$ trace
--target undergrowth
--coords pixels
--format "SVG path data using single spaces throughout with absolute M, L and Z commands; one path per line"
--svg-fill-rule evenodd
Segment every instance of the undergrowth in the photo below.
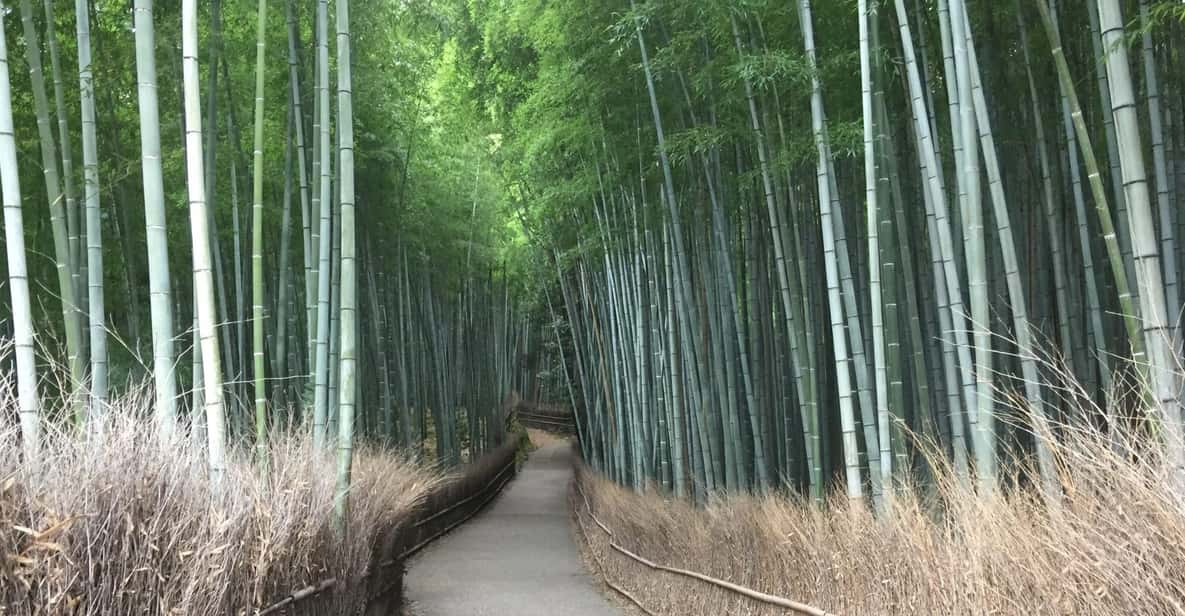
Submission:
M 183 438 L 163 444 L 151 428 L 148 398 L 131 394 L 116 403 L 102 419 L 92 423 L 85 436 L 64 431 L 47 433 L 39 465 L 22 464 L 14 413 L 0 412 L 0 614 L 246 614 L 298 589 L 332 577 L 339 581 L 333 592 L 317 601 L 326 614 L 356 613 L 367 602 L 364 580 L 374 547 L 398 528 L 425 494 L 444 480 L 444 476 L 390 451 L 362 446 L 356 449 L 348 535 L 338 536 L 331 526 L 334 467 L 332 452 L 315 450 L 305 429 L 272 435 L 269 474 L 263 477 L 251 461 L 251 447 L 234 448 L 225 477 L 217 491 L 208 479 L 202 444 Z
M 923 489 L 901 486 L 883 514 L 835 493 L 824 506 L 781 495 L 716 497 L 703 508 L 669 498 L 653 490 L 636 494 L 584 469 L 581 483 L 596 516 L 614 532 L 613 540 L 627 549 L 663 565 L 688 569 L 840 614 L 1185 614 L 1185 508 L 1179 478 L 1147 448 L 1106 435 L 1094 427 L 1065 428 L 1051 448 L 1058 463 L 1062 495 L 1049 498 L 1030 486 L 983 493 L 955 479 L 949 468 L 939 464 L 935 483 Z M 774 615 L 786 612 L 695 580 L 646 568 L 608 547 L 608 536 L 588 518 L 583 497 L 574 498 L 592 553 L 603 563 L 608 580 L 623 587 L 656 614 Z

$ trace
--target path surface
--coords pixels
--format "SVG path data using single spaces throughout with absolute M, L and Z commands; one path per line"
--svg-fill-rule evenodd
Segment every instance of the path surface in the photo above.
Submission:
M 568 486 L 572 476 L 572 453 L 568 442 L 554 442 L 533 452 L 518 476 L 487 510 L 429 547 L 409 563 L 406 586 L 413 616 L 600 616 L 617 614 L 587 575 L 571 534 Z

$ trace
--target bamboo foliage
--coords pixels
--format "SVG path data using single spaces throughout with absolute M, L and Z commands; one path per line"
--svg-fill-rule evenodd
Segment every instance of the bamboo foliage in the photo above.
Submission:
M 335 520 L 346 532 L 355 442 L 397 445 L 446 466 L 472 462 L 508 437 L 507 401 L 524 394 L 536 402 L 559 391 L 565 360 L 552 357 L 556 343 L 536 334 L 544 325 L 523 299 L 525 285 L 506 259 L 508 243 L 497 223 L 497 176 L 488 170 L 499 143 L 488 135 L 469 137 L 484 120 L 458 111 L 415 123 L 404 122 L 425 100 L 441 105 L 441 89 L 426 87 L 432 79 L 444 79 L 443 62 L 407 77 L 421 87 L 375 92 L 371 81 L 393 82 L 376 67 L 377 49 L 355 46 L 347 0 L 321 1 L 312 9 L 286 1 L 284 32 L 268 25 L 266 0 L 259 0 L 252 15 L 253 71 L 237 52 L 244 46 L 244 6 L 207 5 L 187 0 L 176 10 L 145 0 L 132 3 L 131 30 L 101 7 L 77 0 L 73 17 L 78 45 L 78 91 L 65 83 L 53 0 L 45 0 L 45 36 L 52 68 L 54 103 L 51 107 L 37 15 L 31 0 L 19 4 L 28 79 L 9 82 L 8 45 L 0 31 L 0 159 L 10 295 L 5 321 L 12 335 L 11 371 L 22 458 L 37 471 L 44 429 L 72 438 L 55 424 L 64 419 L 103 430 L 107 406 L 134 401 L 140 383 L 151 382 L 152 426 L 162 443 L 188 438 L 203 444 L 216 507 L 238 447 L 253 447 L 261 475 L 272 475 L 272 430 L 309 425 L 318 449 L 336 448 Z M 627 281 L 644 259 L 621 252 L 621 285 L 597 291 L 617 302 L 612 337 L 619 357 L 632 353 L 638 373 L 650 372 L 637 330 L 652 323 L 636 318 L 634 331 L 617 325 L 646 302 Z M 477 170 L 468 207 L 465 268 L 455 267 L 447 188 L 424 190 L 446 182 L 443 161 L 461 158 Z M 430 67 L 428 51 L 443 51 L 448 37 L 379 28 L 369 12 L 362 16 L 362 41 L 396 47 Z M 649 390 L 624 386 L 621 408 L 631 408 L 635 475 L 640 482 L 654 467 L 643 453 L 655 433 L 643 414 Z M 239 92 L 249 73 L 253 85 L 250 227 L 240 212 L 248 158 L 239 135 Z M 25 199 L 47 205 L 46 224 L 24 229 L 17 155 L 38 148 L 40 162 L 18 161 L 44 177 Z M 79 99 L 83 189 L 74 193 L 72 133 L 65 109 L 76 93 Z M 166 220 L 170 202 L 180 199 L 189 205 L 188 233 L 170 237 Z M 140 296 L 146 292 L 152 327 L 151 362 L 141 362 Z M 122 126 L 130 117 L 139 125 L 139 163 L 126 161 Z M 273 127 L 283 112 L 284 176 L 267 174 L 278 138 Z M 268 62 L 267 38 L 285 36 L 287 64 Z M 277 74 L 285 78 L 286 106 L 263 105 Z M 354 110 L 353 88 L 358 76 L 379 103 Z M 174 321 L 192 318 L 193 346 L 178 344 Z M 422 13 L 421 6 L 372 7 L 386 18 Z M 312 25 L 315 54 L 302 54 L 301 38 Z M 273 193 L 283 195 L 278 217 L 265 216 Z M 411 166 L 412 143 L 425 148 L 423 166 Z M 300 208 L 300 240 L 291 239 L 296 198 Z M 387 199 L 394 207 L 364 209 L 358 204 Z M 143 227 L 131 202 L 130 197 L 143 197 Z M 135 79 L 135 107 L 120 95 Z M 182 53 L 170 62 L 157 62 L 178 43 Z M 313 88 L 301 88 L 309 64 L 314 68 Z M 383 182 L 399 178 L 398 202 Z M 16 124 L 37 128 L 35 145 Z M 105 277 L 120 282 L 119 293 L 107 293 Z M 181 258 L 193 276 L 175 277 Z M 355 133 L 364 147 L 355 163 Z M 388 241 L 393 218 L 401 233 Z M 176 93 L 158 85 L 176 79 Z M 57 278 L 54 291 L 39 279 Z
M 1039 486 L 1052 506 L 1062 498 L 1061 471 L 1048 446 L 1081 425 L 1099 426 L 1117 446 L 1129 432 L 1157 436 L 1176 466 L 1184 465 L 1175 328 L 1181 301 L 1185 120 L 1181 115 L 1180 26 L 1165 3 L 1093 0 L 1084 12 L 1048 1 L 997 6 L 959 0 L 828 3 L 628 3 L 628 10 L 594 2 L 412 3 L 284 2 L 284 24 L 267 19 L 268 2 L 170 6 L 143 0 L 132 2 L 132 33 L 115 13 L 75 0 L 76 45 L 59 45 L 54 0 L 20 0 L 21 35 L 28 71 L 8 83 L 10 160 L 1 161 L 12 299 L 10 319 L 26 456 L 36 457 L 40 430 L 68 416 L 81 425 L 140 381 L 152 382 L 153 423 L 162 439 L 193 438 L 206 443 L 210 475 L 218 482 L 240 442 L 267 472 L 273 430 L 309 428 L 319 455 L 333 455 L 339 532 L 348 516 L 353 451 L 364 442 L 400 447 L 450 467 L 481 457 L 508 433 L 503 403 L 512 392 L 532 401 L 567 400 L 588 463 L 635 490 L 651 485 L 703 504 L 723 492 L 798 493 L 820 507 L 834 488 L 882 513 L 905 490 L 928 490 L 942 451 L 962 486 L 987 495 Z M 189 233 L 168 235 L 167 213 L 183 199 L 189 207 Z M 20 198 L 49 206 L 21 230 Z M 128 120 L 139 125 L 139 165 L 120 153 L 130 151 Z M 151 363 L 137 338 L 146 314 L 152 322 Z M 78 90 L 65 76 L 77 48 Z M 81 169 L 73 170 L 75 134 L 81 141 Z M 1044 36 L 1026 30 L 1036 9 Z M 51 371 L 35 387 L 38 363 Z
M 796 30 L 802 44 L 793 69 L 768 46 L 762 7 L 712 7 L 698 11 L 635 1 L 612 31 L 641 55 L 636 104 L 628 113 L 606 102 L 589 120 L 593 136 L 576 176 L 586 172 L 591 214 L 555 218 L 554 205 L 538 205 L 535 223 L 560 235 L 588 224 L 597 241 L 551 248 L 568 328 L 568 369 L 590 459 L 616 480 L 638 487 L 640 474 L 693 499 L 749 485 L 760 490 L 760 473 L 819 498 L 841 469 L 848 495 L 879 504 L 898 478 L 924 469 L 909 431 L 935 439 L 950 454 L 957 477 L 987 494 L 996 491 L 1018 441 L 1048 499 L 1060 499 L 1059 476 L 1045 439 L 1058 437 L 1061 422 L 1073 421 L 1060 380 L 1066 373 L 1083 379 L 1085 395 L 1098 398 L 1128 376 L 1147 374 L 1149 338 L 1141 328 L 1146 280 L 1130 289 L 1124 243 L 1134 247 L 1133 265 L 1175 231 L 1175 218 L 1154 219 L 1153 245 L 1115 231 L 1083 110 L 1071 94 L 1059 42 L 1052 65 L 1066 100 L 1039 90 L 1040 69 L 1024 28 L 1024 6 L 1015 8 L 1029 94 L 1020 108 L 991 94 L 1010 70 L 978 59 L 998 52 L 997 41 L 980 39 L 976 9 L 962 0 L 944 0 L 932 6 L 857 2 L 854 22 L 830 19 L 852 9 L 827 6 L 824 32 L 858 34 L 859 106 L 852 81 L 830 66 L 841 41 L 824 39 L 820 49 L 811 2 L 799 0 L 793 17 L 775 17 L 781 38 Z M 1017 127 L 1001 120 L 1004 110 L 1027 114 L 1036 130 L 1035 150 L 1018 155 Z M 1124 80 L 1106 75 L 1108 109 L 1098 104 L 1097 119 L 1114 118 L 1118 144 L 1127 139 L 1114 87 Z M 1123 207 L 1138 234 L 1140 206 L 1129 185 Z M 833 136 L 823 100 L 836 97 L 841 138 Z M 1088 220 L 1080 172 L 1089 178 L 1097 216 Z M 795 143 L 784 116 L 787 109 L 810 136 Z M 863 148 L 853 148 L 849 125 L 858 106 Z M 856 178 L 863 178 L 860 216 L 852 217 Z M 1106 248 L 1112 268 L 1095 268 L 1093 254 Z M 881 30 L 892 25 L 898 40 L 881 45 Z M 1033 183 L 1023 183 L 1025 156 L 1031 156 Z M 1103 18 L 1101 46 L 1116 43 Z M 660 224 L 648 214 L 647 201 L 661 206 Z M 739 86 L 731 98 L 721 97 L 721 82 Z M 926 48 L 936 21 L 940 48 Z M 1048 278 L 1030 267 L 1051 261 Z M 648 103 L 651 128 L 637 112 Z M 1170 134 L 1161 123 L 1166 161 Z M 1122 420 L 1108 410 L 1110 430 Z

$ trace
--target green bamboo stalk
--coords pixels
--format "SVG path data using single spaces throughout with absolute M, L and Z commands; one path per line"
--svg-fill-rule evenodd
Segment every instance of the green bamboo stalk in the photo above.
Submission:
M 216 326 L 210 240 L 205 198 L 205 174 L 203 169 L 201 112 L 199 98 L 199 81 L 196 6 L 197 0 L 182 0 L 182 40 L 187 182 L 190 210 L 191 241 L 193 246 L 194 298 L 202 355 L 202 369 L 210 477 L 216 489 L 221 484 L 226 468 L 226 437 L 222 381 Z
M 1106 63 L 1117 136 L 1121 154 L 1120 162 L 1130 226 L 1132 252 L 1136 263 L 1137 284 L 1148 368 L 1148 384 L 1155 404 L 1150 413 L 1161 421 L 1169 462 L 1178 474 L 1185 472 L 1185 438 L 1182 434 L 1181 413 L 1178 398 L 1181 377 L 1175 372 L 1176 362 L 1173 350 L 1172 331 L 1166 309 L 1165 291 L 1145 169 L 1141 135 L 1136 110 L 1121 11 L 1117 0 L 1099 0 L 1098 9 L 1103 44 L 1107 48 Z
M 93 418 L 105 411 L 108 394 L 108 359 L 103 284 L 102 232 L 97 142 L 95 122 L 94 87 L 90 43 L 89 6 L 86 0 L 76 0 L 76 27 L 78 42 L 79 71 L 85 202 L 86 206 L 86 227 L 87 263 L 90 329 L 91 392 L 89 414 Z
M 34 334 L 31 301 L 28 286 L 28 278 L 17 154 L 14 132 L 8 55 L 3 12 L 0 10 L 0 196 L 3 202 L 5 239 L 13 324 L 13 346 L 16 363 L 17 403 L 20 422 L 21 445 L 25 463 L 33 470 L 41 464 L 41 432 L 40 403 L 34 345 Z
M 1170 183 L 1166 159 L 1164 120 L 1161 99 L 1161 90 L 1158 77 L 1152 35 L 1152 27 L 1149 21 L 1147 0 L 1140 0 L 1138 6 L 1141 31 L 1144 83 L 1148 112 L 1156 193 L 1157 214 L 1159 218 L 1159 234 L 1167 317 L 1169 326 L 1174 328 L 1180 317 L 1181 302 L 1178 281 L 1175 234 L 1173 219 L 1173 209 L 1170 202 L 1169 187 Z
M 341 380 L 339 408 L 338 458 L 335 500 L 335 522 L 340 533 L 346 531 L 349 512 L 349 497 L 353 456 L 354 420 L 356 401 L 356 340 L 357 328 L 355 219 L 354 144 L 352 105 L 351 56 L 349 0 L 338 0 L 336 15 L 337 35 L 338 143 L 341 223 Z
M 850 499 L 862 499 L 863 489 L 858 458 L 858 447 L 852 398 L 853 390 L 850 379 L 850 359 L 848 355 L 839 278 L 837 251 L 832 220 L 833 211 L 830 187 L 821 85 L 812 69 L 812 93 L 811 97 L 812 125 L 817 155 L 817 177 L 823 242 L 833 347 L 843 439 L 843 451 L 847 494 Z M 814 68 L 815 62 L 813 29 L 810 8 L 810 0 L 800 0 L 798 7 L 801 28 L 809 64 Z
M 297 362 L 289 359 L 288 354 L 289 348 L 288 339 L 289 333 L 296 329 L 289 324 L 293 282 L 290 270 L 291 235 L 291 214 L 293 183 L 293 157 L 295 147 L 293 137 L 293 123 L 300 121 L 295 115 L 290 99 L 287 107 L 284 137 L 284 172 L 277 287 L 275 345 L 271 369 L 273 374 L 280 378 L 285 378 L 290 375 L 288 369 L 295 366 Z M 276 388 L 281 394 L 276 403 L 283 405 L 291 386 L 286 384 Z
M 1083 118 L 1082 110 L 1063 50 L 1059 33 L 1047 7 L 1042 3 L 1037 3 L 1055 62 L 1061 93 L 1067 100 L 1079 147 L 1086 169 L 1115 284 L 1135 367 L 1142 373 L 1146 364 L 1143 338 L 1141 332 L 1141 324 L 1130 286 L 1121 246 L 1118 240 L 1098 163 L 1095 157 L 1090 134 Z
M 878 192 L 876 162 L 875 131 L 872 98 L 872 55 L 875 50 L 871 49 L 869 30 L 875 27 L 876 12 L 869 10 L 867 0 L 858 0 L 857 13 L 859 38 L 864 150 L 865 204 L 867 214 L 869 273 L 869 294 L 870 298 L 878 437 L 880 452 L 880 472 L 885 498 L 892 498 L 893 453 L 890 432 L 891 424 L 889 402 L 887 362 L 896 360 L 886 358 L 886 340 L 884 318 L 885 301 L 882 293 L 881 250 L 879 239 Z
M 287 0 L 285 4 L 287 32 L 290 92 L 289 101 L 292 111 L 295 136 L 295 152 L 297 164 L 302 226 L 305 304 L 305 334 L 315 333 L 317 309 L 317 266 L 318 232 L 315 221 L 319 215 L 317 209 L 318 201 L 310 205 L 311 191 L 306 163 L 306 149 L 305 126 L 297 49 L 298 26 L 294 8 L 295 0 Z M 315 363 L 315 341 L 306 340 L 307 365 L 311 368 Z
M 1051 452 L 1045 437 L 1051 434 L 1041 388 L 1042 378 L 1037 364 L 1038 358 L 1028 317 L 1027 301 L 1019 271 L 1019 260 L 1017 256 L 990 119 L 980 80 L 980 74 L 974 44 L 968 44 L 968 59 L 974 110 L 989 183 L 989 188 L 1012 314 L 1026 400 L 1032 423 L 1038 434 L 1035 445 L 1043 487 L 1047 496 L 1052 497 L 1060 493 Z M 995 463 L 995 440 L 994 415 L 989 413 L 980 418 L 979 429 L 983 446 L 992 448 L 976 459 L 981 464 L 990 456 L 993 474 L 989 479 L 994 481 Z M 969 22 L 964 15 L 963 31 L 969 42 L 972 36 Z M 981 472 L 981 485 L 986 485 Z
M 64 81 L 60 57 L 60 45 L 57 38 L 54 0 L 43 0 L 46 26 L 46 37 L 50 53 L 55 109 L 58 125 L 58 136 L 60 141 L 61 177 L 65 204 L 68 235 L 70 273 L 73 283 L 77 326 L 78 352 L 71 365 L 78 371 L 76 382 L 81 383 L 86 369 L 82 356 L 88 340 L 82 334 L 86 307 L 80 300 L 86 290 L 82 278 L 82 266 L 80 228 L 76 188 L 74 183 L 73 148 L 64 92 Z M 75 424 L 81 426 L 85 418 L 86 406 L 78 402 L 75 406 Z
M 268 446 L 267 395 L 265 384 L 264 317 L 263 240 L 263 175 L 265 62 L 267 0 L 259 0 L 257 7 L 257 25 L 254 124 L 252 229 L 252 306 L 253 360 L 256 455 L 258 461 L 266 471 Z
M 934 282 L 938 297 L 940 325 L 945 333 L 953 331 L 956 342 L 954 350 L 947 344 L 942 347 L 946 364 L 946 388 L 949 399 L 951 431 L 956 473 L 961 479 L 967 477 L 966 446 L 961 412 L 965 403 L 968 419 L 976 412 L 973 370 L 963 320 L 961 287 L 953 258 L 954 249 L 946 213 L 946 201 L 933 133 L 925 103 L 907 15 L 903 0 L 895 0 L 900 35 L 906 63 L 908 90 L 920 155 L 927 209 L 927 217 L 932 245 L 932 264 L 934 271 Z M 956 372 L 953 356 L 957 352 L 959 368 Z M 960 380 L 964 401 L 959 402 Z
M 58 153 L 49 116 L 49 110 L 38 33 L 33 21 L 33 10 L 30 0 L 21 0 L 20 8 L 26 59 L 28 64 L 36 114 L 44 180 L 49 206 L 54 248 L 54 255 L 66 342 L 69 372 L 68 395 L 72 400 L 76 395 L 85 377 L 85 368 L 81 356 L 82 325 L 75 292 L 76 288 L 71 260 L 69 232 L 62 192 Z
M 160 131 L 155 52 L 155 38 L 152 0 L 137 0 L 134 7 L 134 17 L 136 40 L 136 60 L 143 174 L 146 233 L 148 257 L 150 304 L 153 342 L 153 375 L 155 386 L 155 417 L 161 437 L 166 440 L 174 437 L 176 426 L 176 382 L 174 340 L 165 202 L 161 158 Z
M 979 162 L 980 150 L 978 146 L 972 71 L 978 71 L 968 59 L 974 52 L 969 29 L 964 27 L 966 9 L 963 0 L 950 0 L 950 28 L 955 60 L 959 117 L 951 119 L 961 136 L 963 151 L 957 176 L 966 248 L 965 252 L 975 354 L 976 412 L 970 415 L 977 475 L 984 489 L 994 489 L 996 473 L 994 415 L 995 411 L 988 278 Z M 1015 315 L 1017 298 L 1013 298 Z M 1017 331 L 1018 339 L 1025 334 Z M 1024 299 L 1020 297 L 1022 312 Z
M 319 176 L 320 188 L 314 209 L 319 211 L 318 285 L 317 290 L 318 304 L 315 346 L 313 438 L 314 446 L 319 449 L 325 446 L 329 419 L 329 342 L 330 332 L 331 216 L 332 202 L 330 186 L 330 152 L 328 74 L 327 0 L 318 0 L 316 22 L 317 55 L 316 74 L 318 133 L 317 158 L 315 162 Z

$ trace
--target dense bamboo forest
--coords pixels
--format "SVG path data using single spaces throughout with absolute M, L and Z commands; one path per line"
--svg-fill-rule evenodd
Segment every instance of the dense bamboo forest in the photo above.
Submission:
M 1066 432 L 1091 427 L 1117 440 L 1152 438 L 1172 468 L 1182 468 L 1179 269 L 1182 196 L 1182 8 L 1171 2 L 967 2 L 963 0 L 819 3 L 795 2 L 593 4 L 566 7 L 527 2 L 507 15 L 489 9 L 482 62 L 520 153 L 510 164 L 527 234 L 555 274 L 547 295 L 588 462 L 617 481 L 640 488 L 649 482 L 699 501 L 718 491 L 785 491 L 822 499 L 834 486 L 878 506 L 901 486 L 931 477 L 936 461 L 984 491 L 1029 484 L 1057 499 L 1061 459 L 1051 449 Z
M 509 399 L 570 406 L 584 464 L 620 487 L 698 506 L 743 493 L 826 510 L 835 494 L 885 520 L 899 498 L 942 498 L 953 483 L 964 499 L 1030 494 L 1054 512 L 1073 499 L 1085 455 L 1111 450 L 1117 475 L 1145 468 L 1181 518 L 1185 460 L 1185 358 L 1180 331 L 1185 281 L 1185 6 L 1177 0 L 444 0 L 259 0 L 255 2 L 119 0 L 13 0 L 0 7 L 0 177 L 7 276 L 0 313 L 0 526 L 54 528 L 69 515 L 63 468 L 117 459 L 152 477 L 150 461 L 178 455 L 177 473 L 227 513 L 292 481 L 329 499 L 324 519 L 338 538 L 383 518 L 383 460 L 399 458 L 401 508 L 430 483 L 414 473 L 462 468 L 517 437 Z M 18 482 L 29 503 L 55 501 L 41 513 L 7 514 L 3 501 Z M 99 487 L 80 508 L 107 501 Z
M 9 65 L 6 239 L 11 298 L 5 324 L 13 342 L 7 368 L 14 371 L 24 456 L 35 462 L 44 425 L 81 429 L 148 377 L 154 393 L 150 418 L 165 439 L 188 433 L 208 444 L 211 473 L 217 474 L 228 442 L 265 443 L 270 430 L 287 422 L 308 422 L 318 442 L 347 450 L 354 435 L 413 448 L 427 440 L 443 460 L 475 455 L 502 437 L 493 414 L 508 391 L 530 391 L 534 377 L 515 360 L 535 352 L 516 268 L 522 235 L 500 215 L 501 179 L 487 161 L 498 146 L 475 108 L 449 109 L 459 97 L 465 78 L 448 59 L 446 25 L 426 8 L 366 2 L 352 32 L 347 2 L 262 2 L 256 7 L 222 3 L 78 2 L 73 11 L 27 0 L 7 13 L 8 49 L 20 59 Z M 355 103 L 355 88 L 365 94 L 365 106 Z

